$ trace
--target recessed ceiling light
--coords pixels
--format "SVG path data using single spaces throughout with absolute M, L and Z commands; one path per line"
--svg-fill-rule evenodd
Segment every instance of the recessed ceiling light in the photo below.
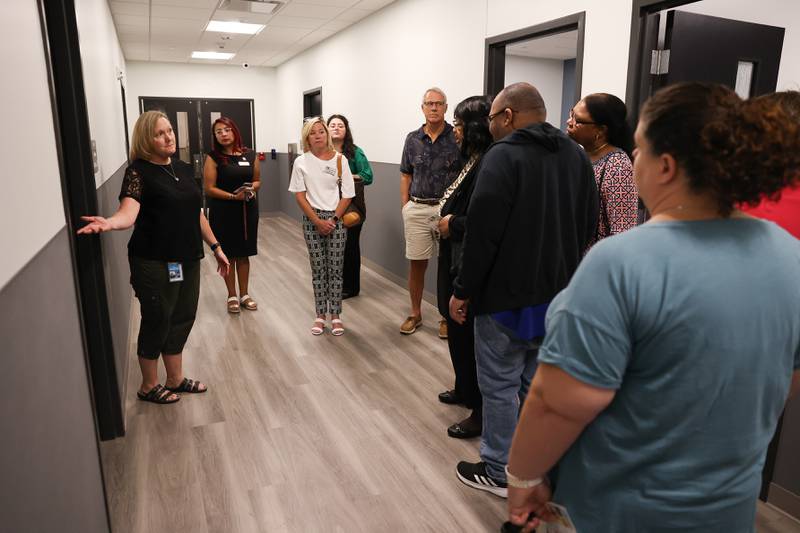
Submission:
M 232 33 L 243 34 L 255 34 L 261 31 L 266 26 L 262 24 L 257 24 L 237 22 L 212 20 L 208 24 L 205 31 L 214 32 Z
M 209 59 L 226 60 L 231 58 L 236 54 L 232 53 L 213 52 L 205 51 L 192 51 L 192 59 Z

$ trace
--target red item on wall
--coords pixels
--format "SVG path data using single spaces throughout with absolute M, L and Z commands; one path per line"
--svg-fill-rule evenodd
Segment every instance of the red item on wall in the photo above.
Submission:
M 263 161 L 265 160 L 265 156 L 264 152 L 259 152 L 257 153 L 258 159 L 259 161 Z

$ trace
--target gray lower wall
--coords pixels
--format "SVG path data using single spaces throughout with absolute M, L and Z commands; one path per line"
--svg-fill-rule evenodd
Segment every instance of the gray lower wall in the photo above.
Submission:
M 103 252 L 103 263 L 115 360 L 115 366 L 123 408 L 126 404 L 125 400 L 127 379 L 129 330 L 132 292 L 127 255 L 127 244 L 133 229 L 122 231 L 115 231 L 101 234 L 101 244 Z M 118 198 L 127 163 L 124 163 L 116 172 L 97 189 L 98 213 L 109 216 L 118 210 L 119 202 Z
M 365 193 L 367 208 L 367 218 L 361 236 L 361 247 L 362 257 L 372 266 L 376 266 L 397 283 L 406 286 L 408 263 L 405 257 L 405 244 L 400 199 L 399 165 L 379 162 L 371 162 L 374 173 L 374 182 L 365 188 Z M 303 216 L 292 193 L 288 192 L 290 176 L 289 156 L 285 153 L 279 153 L 276 160 L 269 160 L 262 162 L 261 172 L 262 186 L 259 207 L 263 214 L 279 212 L 298 220 Z M 426 275 L 425 288 L 425 299 L 435 304 L 436 275 L 437 261 L 435 257 L 430 261 Z M 398 315 L 405 313 L 408 309 L 399 308 Z
M 0 530 L 11 532 L 47 532 L 56 531 L 90 533 L 108 531 L 103 484 L 86 364 L 80 330 L 79 313 L 66 226 L 0 291 L 0 337 L 2 341 L 3 383 L 0 387 Z

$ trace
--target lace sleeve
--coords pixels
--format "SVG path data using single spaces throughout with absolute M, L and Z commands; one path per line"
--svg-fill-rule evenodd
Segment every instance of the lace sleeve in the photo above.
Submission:
M 130 165 L 126 170 L 123 180 L 121 191 L 119 197 L 120 202 L 124 197 L 129 197 L 141 203 L 142 191 L 142 178 L 139 172 L 132 167 Z

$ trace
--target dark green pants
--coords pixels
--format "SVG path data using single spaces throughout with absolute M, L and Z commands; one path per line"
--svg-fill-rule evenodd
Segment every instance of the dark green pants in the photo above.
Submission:
M 141 320 L 136 353 L 142 358 L 154 360 L 162 354 L 176 354 L 182 351 L 194 323 L 199 298 L 200 266 L 199 260 L 182 263 L 183 273 L 183 282 L 170 282 L 166 262 L 133 257 L 129 257 L 131 276 L 131 284 L 140 303 Z

